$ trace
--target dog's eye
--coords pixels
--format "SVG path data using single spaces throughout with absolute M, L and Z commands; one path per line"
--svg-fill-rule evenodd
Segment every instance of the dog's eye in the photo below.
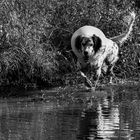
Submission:
M 81 43 L 82 46 L 85 46 L 85 43 Z

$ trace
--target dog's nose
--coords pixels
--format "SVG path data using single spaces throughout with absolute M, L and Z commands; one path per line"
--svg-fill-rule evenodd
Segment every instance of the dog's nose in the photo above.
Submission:
M 84 55 L 87 56 L 88 56 L 88 52 L 86 51 L 84 51 Z

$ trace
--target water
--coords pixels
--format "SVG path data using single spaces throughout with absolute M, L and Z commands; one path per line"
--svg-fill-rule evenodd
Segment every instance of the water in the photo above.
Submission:
M 34 97 L 11 98 L 5 99 L 0 99 L 0 140 L 140 140 L 140 86 L 119 86 L 115 87 L 109 87 L 100 91 L 92 92 L 87 92 L 83 90 L 71 90 L 58 92 L 40 91 L 42 94 L 40 98 Z

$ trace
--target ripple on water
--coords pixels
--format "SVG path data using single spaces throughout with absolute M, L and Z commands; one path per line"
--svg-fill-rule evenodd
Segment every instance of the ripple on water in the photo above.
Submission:
M 85 139 L 93 140 L 93 139 L 97 140 L 101 139 L 108 140 L 132 140 L 130 139 L 139 140 L 140 138 L 140 87 L 118 86 L 104 88 L 98 90 L 94 92 L 87 91 L 80 89 L 74 89 L 69 88 L 69 90 L 58 89 L 57 92 L 47 91 L 40 91 L 44 94 L 43 96 L 43 100 L 33 100 L 30 98 L 17 98 L 1 99 L 0 102 L 0 139 L 5 140 L 15 140 L 24 139 L 29 140 L 33 139 L 40 140 L 67 140 L 87 140 Z

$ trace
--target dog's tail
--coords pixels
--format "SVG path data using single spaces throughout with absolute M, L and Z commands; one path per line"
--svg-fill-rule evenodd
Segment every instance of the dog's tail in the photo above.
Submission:
M 127 40 L 133 28 L 132 28 L 134 24 L 136 15 L 134 11 L 130 13 L 131 18 L 130 21 L 128 28 L 125 33 L 122 34 L 111 38 L 110 39 L 115 42 L 120 44 L 121 45 Z

